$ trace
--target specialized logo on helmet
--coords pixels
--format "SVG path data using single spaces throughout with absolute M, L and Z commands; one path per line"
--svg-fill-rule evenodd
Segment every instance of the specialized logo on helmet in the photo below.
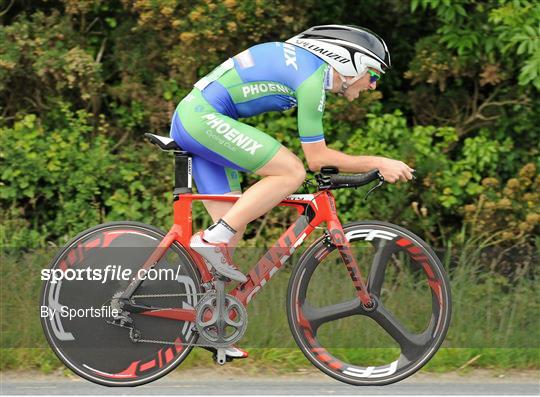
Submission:
M 285 43 L 283 45 L 286 66 L 293 66 L 295 70 L 299 70 L 296 62 L 296 55 L 295 46 Z
M 232 150 L 236 150 L 235 147 L 230 145 L 231 143 L 242 149 L 252 155 L 254 155 L 256 150 L 262 147 L 263 145 L 255 141 L 251 138 L 240 132 L 223 120 L 218 118 L 215 114 L 210 113 L 202 117 L 206 120 L 206 124 L 228 141 L 225 145 Z
M 367 67 L 371 67 L 383 74 L 385 68 L 390 68 L 390 54 L 384 40 L 369 30 L 358 26 L 340 25 L 320 25 L 311 28 L 289 39 L 287 43 L 303 48 L 322 59 L 329 64 L 340 74 L 344 76 L 356 76 L 364 73 Z
M 350 60 L 340 55 L 328 50 L 306 41 L 301 40 L 297 40 L 296 43 L 307 49 L 309 49 L 314 52 L 317 52 L 331 59 L 333 59 L 343 64 L 350 62 Z

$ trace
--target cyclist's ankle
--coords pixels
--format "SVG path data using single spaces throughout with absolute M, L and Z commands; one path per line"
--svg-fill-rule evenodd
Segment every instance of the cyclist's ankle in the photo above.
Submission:
M 204 231 L 202 236 L 203 240 L 209 243 L 223 243 L 228 244 L 237 232 L 229 225 L 222 219 L 219 220 Z

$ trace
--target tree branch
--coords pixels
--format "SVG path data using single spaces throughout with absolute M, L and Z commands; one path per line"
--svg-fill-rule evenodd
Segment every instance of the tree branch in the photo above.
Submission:
M 500 90 L 500 86 L 494 89 L 492 93 L 480 104 L 478 104 L 478 85 L 475 81 L 475 87 L 471 104 L 472 112 L 467 112 L 468 116 L 456 127 L 460 138 L 472 130 L 477 128 L 480 126 L 488 125 L 492 121 L 499 119 L 501 115 L 497 114 L 489 116 L 484 113 L 488 108 L 498 107 L 500 108 L 508 105 L 519 104 L 525 104 L 528 102 L 527 98 L 523 98 L 496 101 L 495 99 Z
M 2 17 L 9 12 L 9 11 L 13 5 L 15 1 L 16 0 L 11 0 L 9 5 L 8 5 L 6 9 L 0 12 L 0 17 Z
M 95 60 L 96 63 L 100 63 L 104 53 L 107 40 L 107 38 L 105 37 L 101 44 L 101 45 Z
M 99 21 L 99 19 L 97 16 L 86 28 L 84 32 L 84 33 L 88 33 L 93 26 L 93 25 Z
M 126 141 L 129 135 L 129 130 L 122 135 L 122 136 L 112 148 L 110 152 L 113 153 Z

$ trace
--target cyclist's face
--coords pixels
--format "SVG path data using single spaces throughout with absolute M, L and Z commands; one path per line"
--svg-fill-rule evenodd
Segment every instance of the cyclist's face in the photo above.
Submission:
M 370 74 L 366 72 L 363 76 L 351 85 L 347 89 L 344 94 L 348 101 L 352 101 L 358 98 L 360 92 L 368 90 L 372 90 L 376 89 L 377 82 L 370 83 Z

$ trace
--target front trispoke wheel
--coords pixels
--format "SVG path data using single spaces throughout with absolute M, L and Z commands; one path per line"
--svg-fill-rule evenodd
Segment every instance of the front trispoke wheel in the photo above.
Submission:
M 426 345 L 431 343 L 429 328 L 421 334 L 414 334 L 408 331 L 405 327 L 392 313 L 385 309 L 383 305 L 379 305 L 375 311 L 370 316 L 398 343 L 401 349 L 401 353 L 411 362 L 418 358 L 426 348 Z
M 302 309 L 304 316 L 311 326 L 313 334 L 316 335 L 318 328 L 323 324 L 330 321 L 334 321 L 340 319 L 357 314 L 358 314 L 361 306 L 361 302 L 357 297 L 348 301 L 320 308 L 315 308 L 306 302 L 302 307 Z
M 309 248 L 294 269 L 289 288 L 289 321 L 296 341 L 308 359 L 327 374 L 339 380 L 356 385 L 378 385 L 396 382 L 412 374 L 424 365 L 433 355 L 441 344 L 448 329 L 451 309 L 449 285 L 441 263 L 431 249 L 420 239 L 408 231 L 392 225 L 380 223 L 360 223 L 343 228 L 351 246 L 351 250 L 362 273 L 367 274 L 367 289 L 375 304 L 373 309 L 363 307 L 344 264 L 335 247 L 325 245 L 323 238 Z
M 376 252 L 374 256 L 368 278 L 367 286 L 369 293 L 379 298 L 381 292 L 381 288 L 383 284 L 387 264 L 393 254 L 397 251 L 398 247 L 385 239 L 377 241 Z

